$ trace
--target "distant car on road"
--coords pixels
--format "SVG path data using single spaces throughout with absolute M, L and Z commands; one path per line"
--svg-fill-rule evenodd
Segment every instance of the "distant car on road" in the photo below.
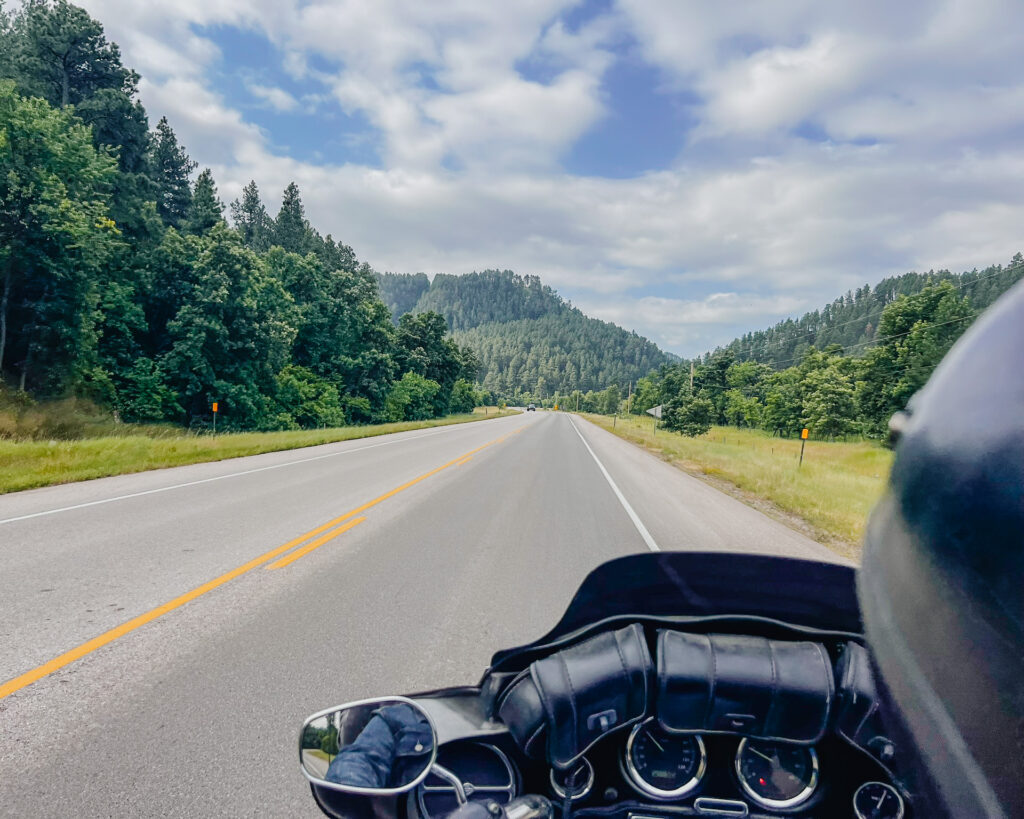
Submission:
M 529 411 L 536 411 L 536 406 L 532 403 L 531 403 L 527 405 L 526 410 Z

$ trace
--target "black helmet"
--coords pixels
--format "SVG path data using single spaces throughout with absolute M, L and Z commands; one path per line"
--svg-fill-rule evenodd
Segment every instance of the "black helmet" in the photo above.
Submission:
M 955 345 L 900 421 L 901 431 L 887 494 L 871 514 L 858 587 L 866 633 L 885 687 L 903 719 L 929 782 L 935 812 L 957 817 L 1024 816 L 1024 283 L 1020 283 L 997 303 Z

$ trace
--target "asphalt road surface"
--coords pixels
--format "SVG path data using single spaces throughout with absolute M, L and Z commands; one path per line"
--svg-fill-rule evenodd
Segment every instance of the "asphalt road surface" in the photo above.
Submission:
M 21 817 L 198 816 L 318 816 L 297 763 L 296 738 L 305 715 L 347 700 L 476 682 L 495 650 L 535 639 L 555 624 L 584 575 L 604 560 L 648 549 L 755 551 L 840 561 L 831 551 L 577 417 L 540 412 L 481 422 L 107 479 L 0 496 L 0 815 Z

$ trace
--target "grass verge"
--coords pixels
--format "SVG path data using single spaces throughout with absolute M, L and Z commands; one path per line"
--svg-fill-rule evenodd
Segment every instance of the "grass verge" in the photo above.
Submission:
M 869 511 L 884 491 L 893 453 L 868 440 L 854 443 L 807 441 L 803 465 L 798 467 L 800 440 L 774 438 L 759 430 L 714 427 L 706 435 L 690 438 L 660 429 L 653 435 L 652 418 L 613 418 L 588 414 L 584 418 L 650 451 L 687 472 L 703 478 L 802 531 L 849 558 L 859 560 L 861 542 Z
M 491 407 L 485 415 L 483 407 L 471 414 L 454 415 L 439 419 L 315 430 L 198 435 L 185 433 L 155 437 L 139 434 L 66 441 L 20 441 L 0 440 L 0 494 L 83 480 L 312 446 L 411 430 L 486 420 L 516 413 Z

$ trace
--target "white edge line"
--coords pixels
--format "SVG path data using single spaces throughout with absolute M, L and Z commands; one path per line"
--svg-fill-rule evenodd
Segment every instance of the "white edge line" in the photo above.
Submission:
M 597 464 L 605 478 L 641 536 L 648 547 L 653 552 L 660 552 L 660 548 L 635 511 L 629 503 L 605 467 L 575 424 L 570 416 L 570 423 L 584 445 Z
M 402 442 L 419 439 L 469 425 L 459 424 L 450 424 L 419 435 L 390 440 L 369 445 L 286 462 L 168 486 L 83 503 L 4 519 L 0 519 L 0 525 L 125 500 L 252 474 L 343 455 L 345 455 Z M 325 446 L 348 442 L 340 441 L 318 445 Z M 195 466 L 218 461 L 210 461 L 182 466 Z M 255 457 L 274 453 L 268 452 L 245 457 Z M 144 473 L 125 473 L 127 474 L 145 474 Z M 69 486 L 77 482 L 62 485 Z

